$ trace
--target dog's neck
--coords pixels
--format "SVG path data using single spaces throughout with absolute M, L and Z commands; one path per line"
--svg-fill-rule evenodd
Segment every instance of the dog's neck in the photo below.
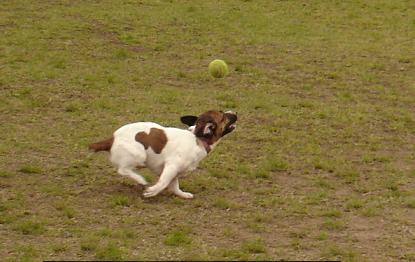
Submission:
M 204 148 L 208 154 L 212 149 L 212 147 L 211 146 L 206 139 L 202 138 L 197 138 L 198 144 L 203 147 L 204 147 Z

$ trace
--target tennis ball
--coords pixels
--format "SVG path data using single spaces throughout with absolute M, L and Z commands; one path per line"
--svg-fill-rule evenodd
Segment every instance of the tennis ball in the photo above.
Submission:
M 216 59 L 209 64 L 208 68 L 209 72 L 213 77 L 218 78 L 223 78 L 224 76 L 228 74 L 228 67 L 224 60 Z

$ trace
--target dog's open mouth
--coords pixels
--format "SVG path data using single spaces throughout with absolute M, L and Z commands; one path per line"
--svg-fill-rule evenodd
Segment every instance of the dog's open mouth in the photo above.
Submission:
M 236 127 L 236 124 L 235 123 L 228 125 L 225 129 L 225 131 L 229 132 L 228 133 L 233 131 Z
M 225 127 L 223 134 L 224 135 L 225 135 L 231 132 L 236 128 L 237 114 L 235 113 L 228 113 L 227 111 L 227 116 L 229 120 L 229 121 Z

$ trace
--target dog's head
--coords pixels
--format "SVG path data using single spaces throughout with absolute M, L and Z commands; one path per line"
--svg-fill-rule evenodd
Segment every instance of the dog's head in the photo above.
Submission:
M 237 114 L 231 111 L 224 112 L 211 110 L 206 112 L 202 114 L 198 117 L 189 115 L 181 117 L 181 122 L 189 126 L 189 130 L 191 130 L 198 138 L 202 138 L 210 144 L 214 144 L 216 142 L 221 138 L 227 134 L 231 133 L 235 129 L 236 125 L 235 124 L 237 120 Z

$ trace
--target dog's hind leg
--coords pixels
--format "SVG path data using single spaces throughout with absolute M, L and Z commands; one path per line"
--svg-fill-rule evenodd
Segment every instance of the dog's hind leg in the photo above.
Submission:
M 125 144 L 116 140 L 111 150 L 111 154 L 110 159 L 113 164 L 117 167 L 117 170 L 120 175 L 128 177 L 134 180 L 138 183 L 142 185 L 147 185 L 147 181 L 141 175 L 137 174 L 134 170 L 136 166 L 145 166 L 146 155 L 144 149 L 145 148 L 138 148 L 134 147 L 129 144 Z
M 120 167 L 119 169 L 118 167 L 118 172 L 120 175 L 129 177 L 137 182 L 142 185 L 146 185 L 148 184 L 144 177 L 143 177 L 135 172 L 130 168 L 126 167 Z
M 168 187 L 169 191 L 182 198 L 189 199 L 193 198 L 193 194 L 191 193 L 182 191 L 179 187 L 179 182 L 177 177 L 171 181 L 171 182 Z

